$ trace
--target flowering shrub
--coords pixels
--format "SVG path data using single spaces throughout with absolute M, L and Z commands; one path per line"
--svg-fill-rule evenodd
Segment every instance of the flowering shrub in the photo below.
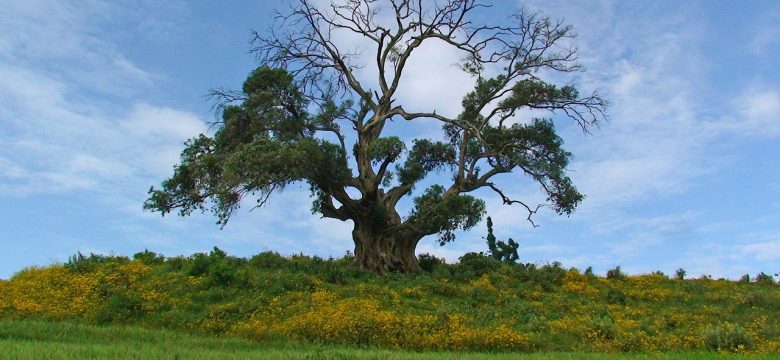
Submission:
M 615 352 L 620 351 L 643 352 L 705 350 L 740 352 L 775 353 L 780 352 L 780 286 L 770 282 L 742 284 L 734 281 L 705 279 L 673 280 L 657 274 L 624 277 L 619 281 L 565 269 L 558 263 L 538 267 L 532 264 L 508 264 L 475 254 L 465 257 L 466 264 L 436 264 L 433 273 L 414 276 L 396 275 L 377 277 L 348 268 L 344 259 L 328 260 L 296 256 L 293 260 L 268 252 L 247 260 L 234 258 L 217 249 L 210 253 L 189 257 L 165 258 L 150 252 L 141 253 L 133 259 L 92 255 L 72 258 L 68 266 L 60 265 L 25 269 L 6 281 L 0 279 L 0 318 L 34 318 L 101 323 L 131 323 L 144 326 L 176 328 L 188 331 L 263 340 L 289 338 L 326 343 L 357 344 L 391 348 L 489 351 L 570 350 Z

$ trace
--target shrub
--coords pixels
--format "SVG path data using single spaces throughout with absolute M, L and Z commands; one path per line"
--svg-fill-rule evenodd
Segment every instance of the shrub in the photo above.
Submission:
M 750 275 L 748 274 L 744 274 L 739 280 L 738 282 L 743 284 L 747 284 L 750 283 Z
M 421 269 L 429 273 L 433 272 L 434 268 L 440 265 L 445 263 L 444 260 L 427 253 L 423 253 L 417 257 L 418 263 Z
M 621 291 L 617 289 L 613 288 L 609 289 L 606 296 L 606 300 L 608 304 L 612 304 L 625 305 L 627 301 L 627 298 L 625 294 Z
M 762 272 L 755 276 L 755 281 L 757 284 L 768 285 L 774 285 L 775 281 L 773 277 L 763 272 Z
M 651 275 L 659 277 L 662 277 L 668 279 L 668 277 L 664 272 L 660 271 L 655 271 L 651 273 Z
M 541 285 L 546 290 L 552 290 L 553 285 L 561 285 L 565 276 L 566 276 L 567 270 L 563 268 L 561 262 L 554 261 L 553 263 L 544 265 L 539 268 L 538 273 L 537 283 Z
M 284 267 L 288 262 L 288 260 L 276 252 L 267 251 L 258 254 L 249 259 L 249 264 L 254 267 L 264 269 L 278 269 Z
M 143 315 L 143 301 L 138 295 L 128 292 L 119 292 L 111 295 L 104 304 L 104 306 L 98 311 L 95 319 L 98 324 L 121 323 L 131 322 L 133 319 L 137 319 Z
M 620 266 L 616 266 L 616 267 L 607 271 L 606 276 L 609 279 L 616 279 L 618 280 L 623 279 L 627 276 L 623 273 Z
M 588 266 L 585 270 L 584 273 L 585 276 L 592 277 L 594 276 L 594 274 L 592 266 Z
M 687 273 L 683 268 L 680 268 L 676 270 L 675 274 L 675 278 L 679 280 L 684 280 L 685 277 Z
M 591 331 L 591 336 L 602 339 L 614 339 L 617 333 L 617 330 L 613 320 L 610 316 L 607 315 L 591 317 L 589 327 Z
M 102 264 L 112 262 L 121 263 L 125 263 L 129 261 L 129 258 L 118 256 L 108 256 L 92 253 L 88 256 L 84 256 L 81 252 L 77 252 L 76 254 L 70 257 L 64 265 L 65 268 L 69 270 L 81 273 L 86 273 L 94 271 L 99 266 Z
M 208 273 L 210 262 L 208 255 L 204 253 L 197 253 L 192 255 L 186 267 L 186 273 L 191 276 L 200 276 Z
M 739 352 L 749 350 L 753 348 L 754 342 L 752 338 L 745 329 L 736 324 L 724 323 L 705 331 L 703 336 L 705 345 L 709 350 L 718 351 L 722 351 Z
M 501 266 L 501 262 L 483 253 L 479 253 L 469 252 L 460 257 L 458 267 L 462 275 L 466 275 L 472 277 L 478 277 L 486 273 L 497 270 Z
M 165 263 L 165 258 L 163 255 L 152 252 L 147 249 L 146 248 L 143 252 L 139 252 L 133 255 L 133 260 L 138 260 L 147 265 L 159 265 Z

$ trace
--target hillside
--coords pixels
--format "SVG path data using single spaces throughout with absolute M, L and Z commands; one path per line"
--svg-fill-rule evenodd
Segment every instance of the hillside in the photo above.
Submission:
M 175 329 L 195 334 L 245 338 L 263 342 L 292 341 L 415 350 L 496 351 L 656 352 L 720 350 L 726 352 L 780 353 L 780 287 L 767 276 L 759 282 L 738 282 L 705 278 L 684 280 L 671 279 L 661 274 L 627 276 L 616 269 L 606 277 L 584 274 L 556 263 L 545 265 L 503 263 L 477 254 L 466 255 L 459 264 L 446 264 L 426 255 L 420 261 L 426 273 L 414 275 L 389 274 L 380 278 L 348 266 L 351 258 L 329 259 L 302 256 L 284 257 L 266 251 L 247 259 L 231 257 L 216 248 L 209 254 L 166 258 L 150 252 L 137 253 L 134 258 L 75 255 L 67 264 L 25 269 L 6 281 L 0 281 L 0 320 L 64 320 L 86 324 L 121 324 L 153 329 Z

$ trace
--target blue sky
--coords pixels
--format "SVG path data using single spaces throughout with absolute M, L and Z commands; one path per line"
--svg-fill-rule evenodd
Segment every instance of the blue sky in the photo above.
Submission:
M 277 2 L 39 1 L 5 1 L 0 8 L 0 237 L 0 278 L 7 278 L 24 267 L 64 261 L 76 251 L 131 255 L 146 248 L 170 256 L 206 251 L 215 245 L 239 257 L 265 251 L 339 256 L 352 249 L 351 224 L 310 215 L 307 187 L 294 185 L 272 199 L 268 207 L 250 212 L 244 207 L 222 231 L 208 214 L 182 218 L 141 211 L 147 190 L 170 174 L 185 139 L 206 131 L 213 114 L 205 95 L 211 87 L 237 87 L 257 64 L 247 52 L 250 29 L 266 30 Z M 584 90 L 602 89 L 611 101 L 610 121 L 586 137 L 569 121 L 558 119 L 558 128 L 574 158 L 570 176 L 587 197 L 575 214 L 564 218 L 548 212 L 537 216 L 538 229 L 529 226 L 521 209 L 502 206 L 497 198 L 486 197 L 499 239 L 511 237 L 520 243 L 519 255 L 524 262 L 561 261 L 565 266 L 592 267 L 599 273 L 618 265 L 630 273 L 684 269 L 694 276 L 705 274 L 735 278 L 744 273 L 780 272 L 780 71 L 777 66 L 780 49 L 780 4 L 774 1 L 718 2 L 529 1 L 524 6 L 573 24 L 585 72 L 568 79 Z M 462 94 L 473 84 L 453 66 L 459 55 L 455 51 L 436 45 L 420 49 L 410 66 L 399 100 L 415 109 L 457 112 Z M 442 248 L 435 244 L 435 237 L 425 238 L 417 249 L 455 260 L 466 251 L 485 251 L 483 224 Z M 542 200 L 537 186 L 517 175 L 505 180 L 512 193 L 532 202 Z M 396 125 L 387 130 L 410 137 L 436 133 L 430 124 Z M 506 1 L 482 17 L 489 19 L 513 11 L 522 4 Z M 360 44 L 359 40 L 344 38 L 345 44 Z

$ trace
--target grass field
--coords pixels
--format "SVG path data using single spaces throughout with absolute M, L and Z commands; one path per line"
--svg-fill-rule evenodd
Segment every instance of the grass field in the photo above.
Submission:
M 2 320 L 0 324 L 0 358 L 6 359 L 222 359 L 519 359 L 559 360 L 570 359 L 604 359 L 608 360 L 641 359 L 691 360 L 700 359 L 771 359 L 777 355 L 726 355 L 706 352 L 692 353 L 637 354 L 562 353 L 533 353 L 529 354 L 501 353 L 413 352 L 303 344 L 292 342 L 260 343 L 247 340 L 194 336 L 172 331 L 116 326 L 93 326 L 62 322 L 24 321 Z

